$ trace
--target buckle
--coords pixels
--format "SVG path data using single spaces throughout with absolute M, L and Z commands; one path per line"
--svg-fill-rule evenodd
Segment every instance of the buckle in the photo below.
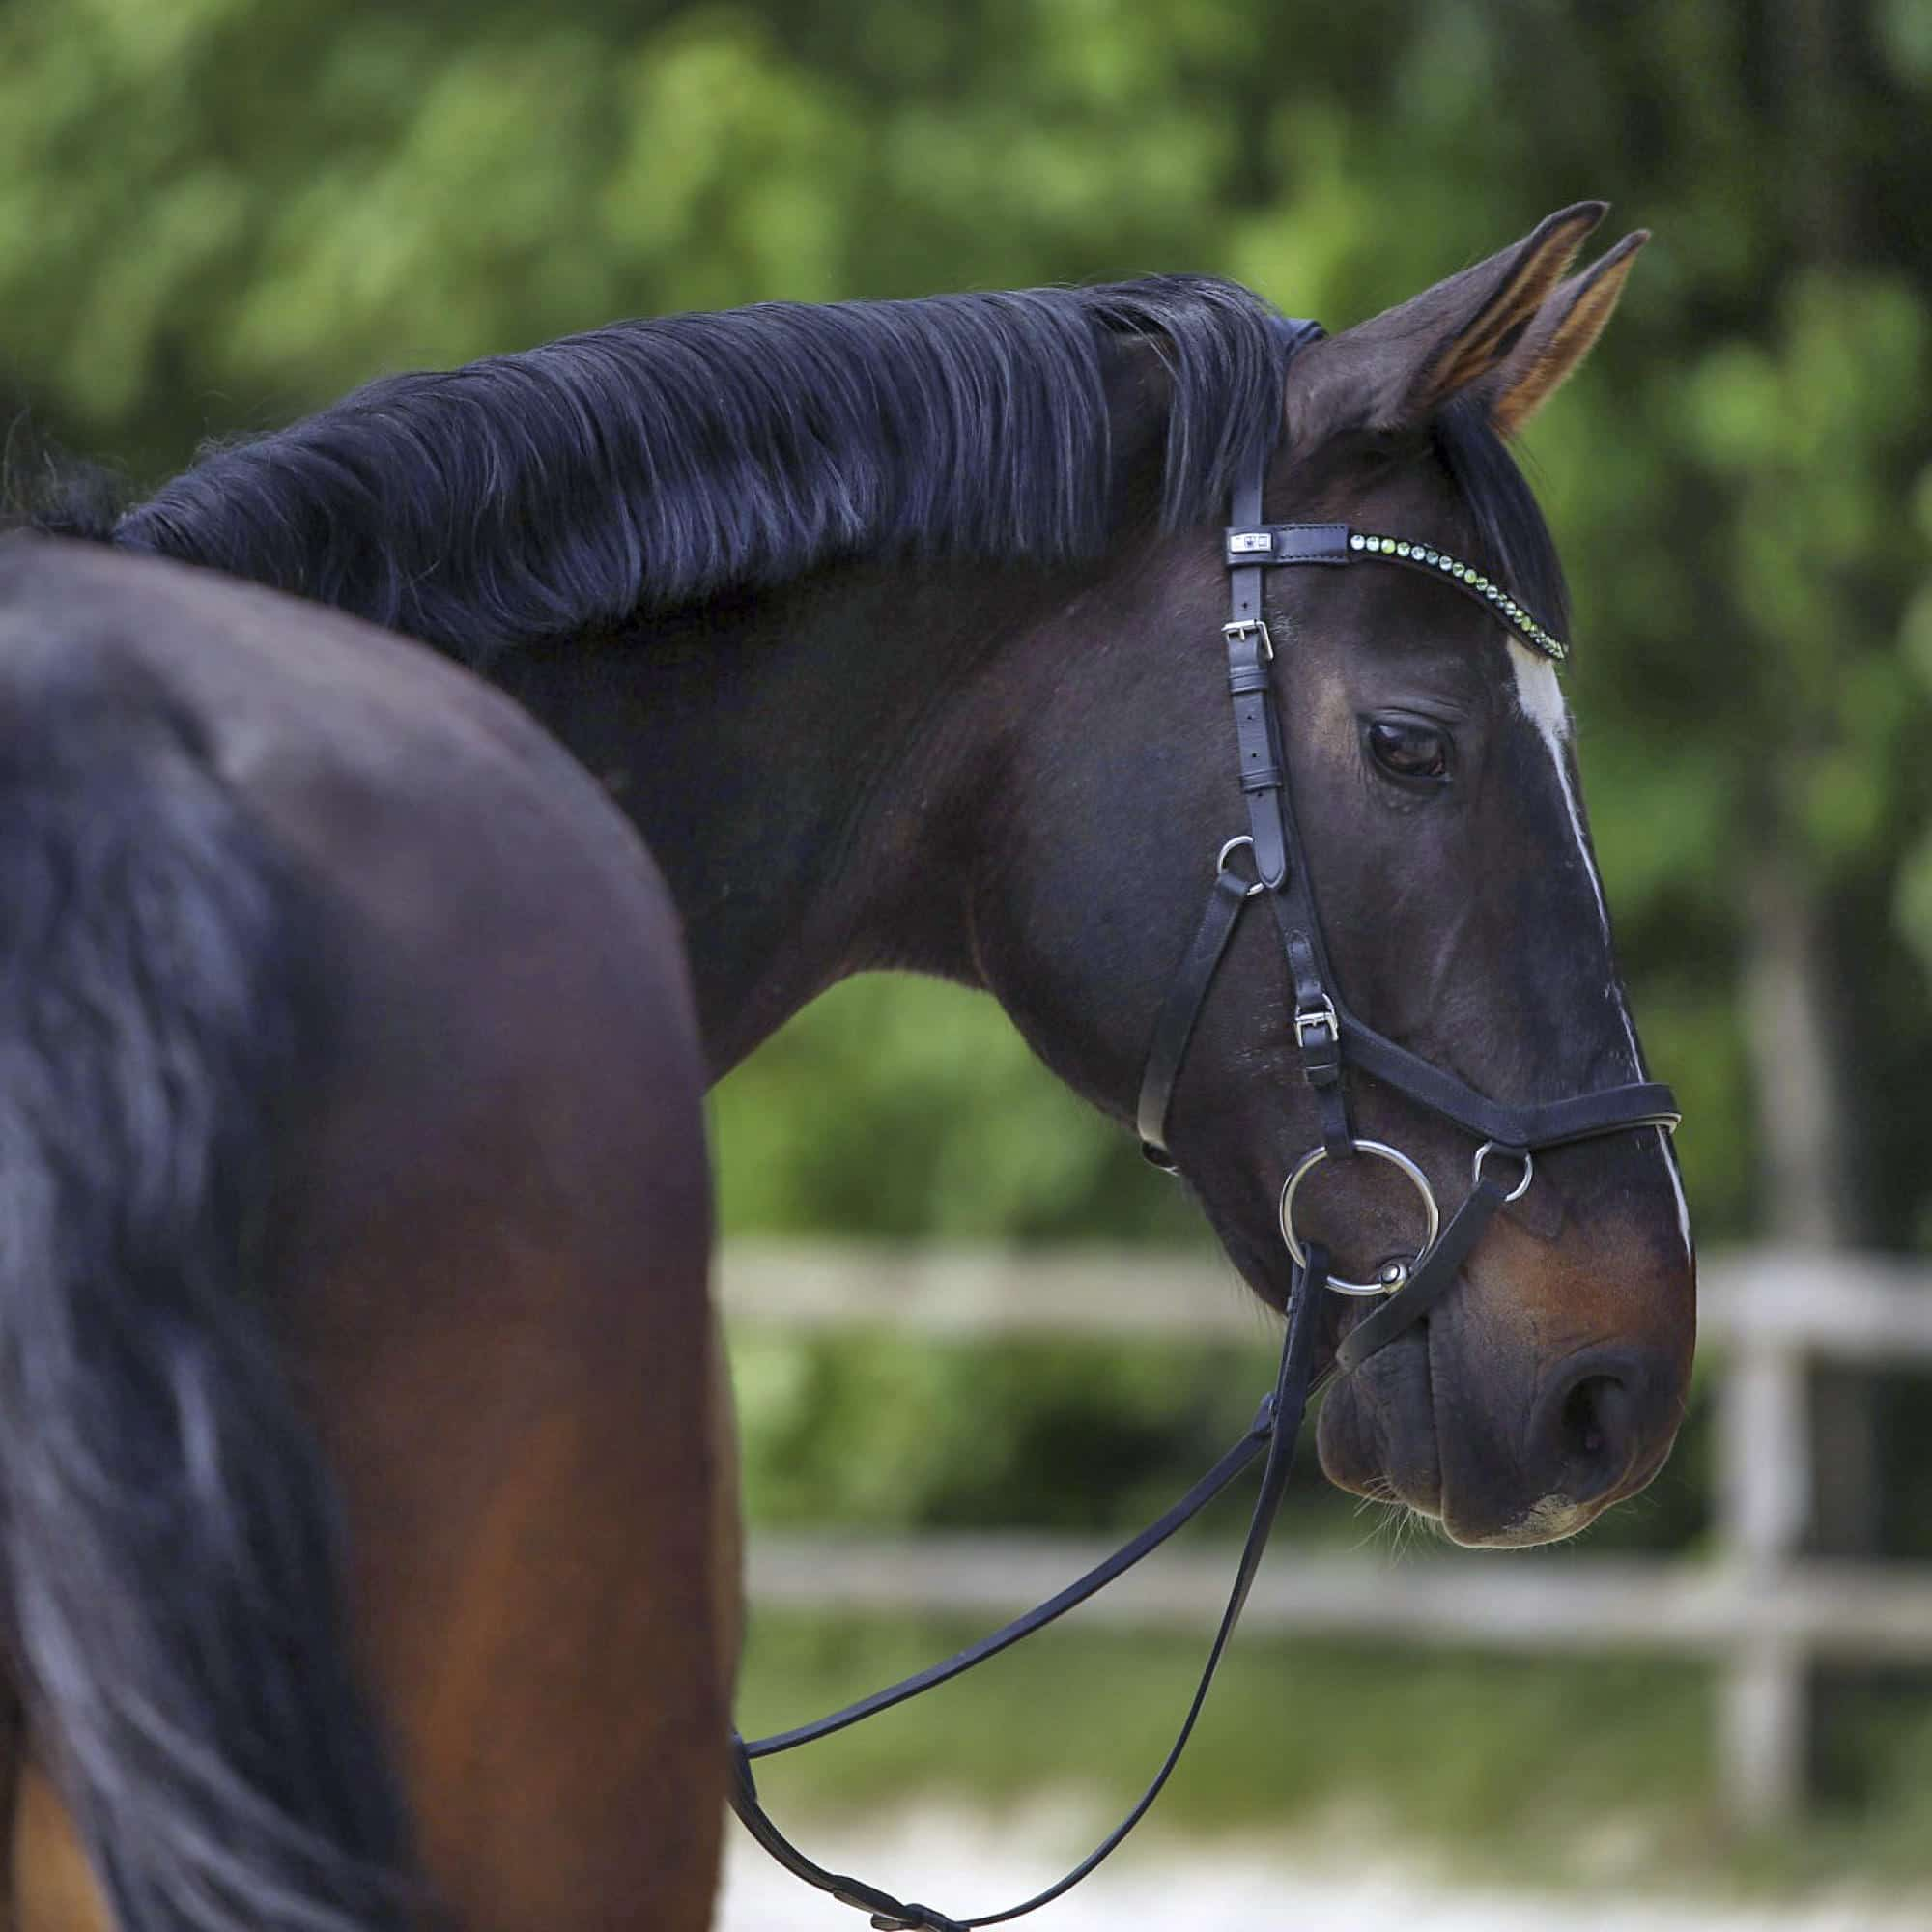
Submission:
M 1222 628 L 1224 637 L 1231 642 L 1245 639 L 1250 633 L 1258 633 L 1261 644 L 1261 656 L 1264 662 L 1272 662 L 1274 655 L 1270 637 L 1265 622 L 1260 619 L 1248 620 L 1237 620 L 1225 624 Z
M 1331 1088 L 1340 1080 L 1342 1067 L 1339 1018 L 1332 1000 L 1324 994 L 1319 1007 L 1296 1010 L 1293 1016 L 1293 1027 L 1304 1078 L 1310 1085 L 1321 1089 Z
M 1328 1038 L 1319 1044 L 1331 1046 L 1339 1041 L 1339 1019 L 1332 999 L 1324 995 L 1319 1008 L 1308 1009 L 1297 1009 L 1293 1016 L 1293 1024 L 1298 1047 L 1306 1054 L 1311 1044 L 1311 1037 L 1318 1029 L 1326 1028 Z

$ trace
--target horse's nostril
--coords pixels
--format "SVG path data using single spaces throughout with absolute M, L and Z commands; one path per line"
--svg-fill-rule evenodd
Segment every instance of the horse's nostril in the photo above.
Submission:
M 1546 1483 L 1546 1493 L 1563 1495 L 1575 1504 L 1592 1501 L 1618 1487 L 1654 1447 L 1645 1393 L 1658 1381 L 1640 1350 L 1597 1349 L 1560 1373 L 1545 1396 L 1531 1446 L 1532 1477 Z
M 1605 1411 L 1623 1393 L 1621 1382 L 1613 1376 L 1599 1375 L 1583 1377 L 1568 1393 L 1561 1407 L 1559 1424 L 1567 1457 L 1594 1461 L 1602 1455 L 1609 1438 L 1610 1427 Z

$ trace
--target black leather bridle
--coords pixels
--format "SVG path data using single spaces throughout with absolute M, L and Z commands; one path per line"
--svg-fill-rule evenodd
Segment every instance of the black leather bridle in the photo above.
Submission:
M 1278 1509 L 1310 1389 L 1315 1304 L 1324 1287 L 1379 1302 L 1349 1330 L 1336 1352 L 1336 1371 L 1349 1374 L 1426 1314 L 1451 1287 L 1494 1213 L 1531 1185 L 1536 1151 L 1634 1128 L 1675 1129 L 1681 1118 L 1668 1086 L 1639 1081 L 1526 1107 L 1497 1102 L 1369 1028 L 1342 1003 L 1326 953 L 1288 790 L 1271 674 L 1274 648 L 1263 612 L 1264 573 L 1272 568 L 1390 562 L 1427 573 L 1482 603 L 1526 645 L 1560 660 L 1566 647 L 1499 584 L 1435 547 L 1332 524 L 1269 526 L 1261 521 L 1266 450 L 1258 447 L 1236 484 L 1225 543 L 1233 610 L 1223 630 L 1248 829 L 1222 847 L 1207 909 L 1157 1014 L 1136 1114 L 1145 1154 L 1167 1169 L 1166 1119 L 1189 1042 L 1243 909 L 1256 896 L 1269 899 L 1294 997 L 1292 1028 L 1303 1076 L 1316 1101 L 1321 1138 L 1284 1182 L 1279 1220 L 1293 1264 L 1278 1378 L 1246 1435 L 1165 1516 L 1057 1595 L 953 1657 L 808 1725 L 751 1742 L 731 1734 L 731 1805 L 760 1845 L 799 1878 L 870 1916 L 876 1932 L 967 1932 L 1017 1918 L 1064 1894 L 1107 1858 L 1151 1807 L 1179 1759 L 1244 1604 Z M 838 1732 L 960 1675 L 1069 1611 L 1164 1543 L 1265 1451 L 1266 1463 L 1229 1599 L 1178 1739 L 1149 1786 L 1120 1825 L 1075 1868 L 1047 1889 L 1009 1910 L 959 1920 L 815 1864 L 781 1835 L 758 1801 L 751 1764 Z M 1373 1284 L 1333 1281 L 1325 1248 L 1299 1240 L 1293 1220 L 1297 1188 L 1317 1164 L 1364 1153 L 1391 1162 L 1414 1183 L 1427 1208 L 1427 1235 L 1412 1263 L 1390 1264 Z M 1477 1138 L 1471 1189 L 1444 1228 L 1424 1172 L 1401 1151 L 1352 1134 L 1345 1077 L 1350 1066 L 1384 1083 Z M 1318 324 L 1284 322 L 1289 355 L 1322 334 Z M 1520 1167 L 1512 1188 L 1487 1170 L 1492 1157 Z M 1242 876 L 1229 862 L 1243 847 L 1251 853 L 1254 877 Z

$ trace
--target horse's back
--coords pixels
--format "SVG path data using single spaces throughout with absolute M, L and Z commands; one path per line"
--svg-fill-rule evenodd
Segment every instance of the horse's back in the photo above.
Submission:
M 707 1298 L 710 1211 L 701 1107 L 703 1073 L 674 913 L 646 852 L 582 772 L 504 700 L 425 653 L 343 619 L 197 573 L 70 546 L 30 544 L 0 551 L 0 733 L 12 690 L 50 679 L 117 683 L 163 692 L 200 732 L 206 763 L 268 836 L 300 880 L 326 1021 L 275 1189 L 268 1312 L 344 1507 L 354 1647 L 400 1762 L 421 1862 L 464 1928 L 703 1924 L 713 1882 L 727 1700 L 714 1398 L 715 1343 Z M 35 1895 L 34 1833 L 26 1834 L 20 1899 Z

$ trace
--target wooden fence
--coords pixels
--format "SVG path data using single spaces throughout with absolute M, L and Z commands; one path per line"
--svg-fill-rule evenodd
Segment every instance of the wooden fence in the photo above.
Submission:
M 1260 1629 L 1530 1649 L 1654 1649 L 1706 1659 L 1721 1673 L 1725 1795 L 1741 1823 L 1773 1826 L 1804 1802 L 1812 1664 L 1828 1659 L 1932 1664 L 1932 1574 L 1919 1567 L 1809 1559 L 1802 1555 L 1811 1518 L 1807 1365 L 1814 1360 L 1889 1369 L 1932 1365 L 1932 1268 L 1892 1258 L 1744 1249 L 1701 1260 L 1700 1336 L 1717 1363 L 1719 1546 L 1708 1559 L 1516 1561 L 1493 1553 L 1398 1565 L 1370 1556 L 1272 1552 L 1248 1602 L 1245 1624 Z M 944 1336 L 1091 1333 L 1268 1341 L 1265 1318 L 1212 1259 L 1098 1251 L 1020 1254 L 735 1244 L 724 1252 L 721 1280 L 727 1320 L 804 1331 L 876 1327 Z M 805 1607 L 1006 1615 L 1046 1595 L 1105 1553 L 1104 1542 L 1016 1533 L 887 1539 L 755 1536 L 748 1554 L 753 1601 Z M 1227 1556 L 1169 1551 L 1110 1588 L 1081 1614 L 1095 1621 L 1208 1630 L 1226 1595 Z

